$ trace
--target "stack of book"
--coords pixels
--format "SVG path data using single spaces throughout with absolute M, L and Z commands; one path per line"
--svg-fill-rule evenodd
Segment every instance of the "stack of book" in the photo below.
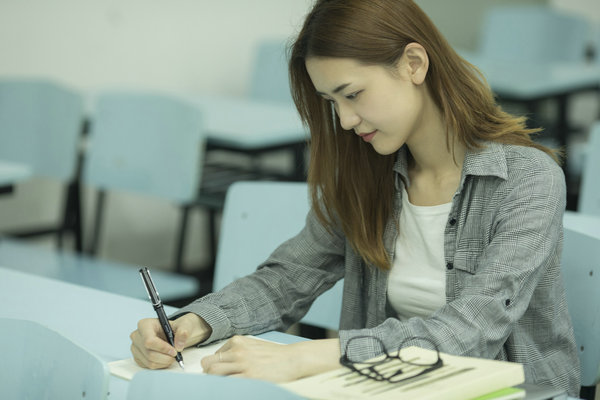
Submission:
M 419 368 L 410 367 L 398 359 L 389 359 L 385 367 L 386 374 L 393 375 L 399 369 L 410 370 L 409 375 L 418 375 L 413 378 L 408 377 L 395 383 L 370 379 L 345 367 L 317 375 L 281 385 L 288 390 L 310 399 L 329 400 L 339 399 L 350 400 L 360 399 L 379 400 L 411 400 L 415 399 L 424 400 L 467 400 L 471 399 L 484 400 L 509 400 L 526 398 L 526 389 L 514 386 L 524 383 L 524 371 L 521 364 L 509 362 L 467 357 L 462 357 L 439 353 L 444 365 L 432 371 L 419 376 Z M 402 357 L 416 363 L 423 359 L 431 360 L 433 351 L 416 347 L 402 349 Z M 367 367 L 367 364 L 358 364 L 356 368 Z

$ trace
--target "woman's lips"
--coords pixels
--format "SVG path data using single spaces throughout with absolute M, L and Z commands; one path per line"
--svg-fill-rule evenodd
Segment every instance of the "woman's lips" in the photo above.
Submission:
M 378 130 L 374 130 L 374 131 L 367 133 L 362 133 L 358 135 L 367 143 L 371 141 L 376 134 Z

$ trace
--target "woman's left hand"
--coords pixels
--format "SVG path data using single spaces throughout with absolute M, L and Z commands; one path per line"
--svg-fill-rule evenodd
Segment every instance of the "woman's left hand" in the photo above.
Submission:
M 209 374 L 238 376 L 275 382 L 285 382 L 290 381 L 340 367 L 339 360 L 340 355 L 339 340 L 331 339 L 307 341 L 286 345 L 280 344 L 243 336 L 235 336 L 230 339 L 214 354 L 203 358 L 201 362 L 205 373 Z

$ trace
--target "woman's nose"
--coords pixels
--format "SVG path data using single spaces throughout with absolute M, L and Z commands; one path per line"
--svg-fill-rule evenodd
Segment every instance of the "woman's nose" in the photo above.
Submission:
M 336 108 L 340 121 L 341 126 L 345 130 L 352 130 L 359 125 L 361 120 L 360 117 L 351 107 L 338 105 Z

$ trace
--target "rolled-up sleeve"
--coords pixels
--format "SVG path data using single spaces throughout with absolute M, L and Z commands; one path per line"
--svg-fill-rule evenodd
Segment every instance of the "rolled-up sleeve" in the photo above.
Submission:
M 287 329 L 291 324 L 301 319 L 317 297 L 335 284 L 344 274 L 344 255 L 345 241 L 342 235 L 334 230 L 327 230 L 320 222 L 312 210 L 307 217 L 305 226 L 298 235 L 279 246 L 255 272 L 230 284 L 221 290 L 201 298 L 180 310 L 174 317 L 189 312 L 199 314 L 211 327 L 214 331 L 206 343 L 236 334 L 258 334 L 266 331 Z

